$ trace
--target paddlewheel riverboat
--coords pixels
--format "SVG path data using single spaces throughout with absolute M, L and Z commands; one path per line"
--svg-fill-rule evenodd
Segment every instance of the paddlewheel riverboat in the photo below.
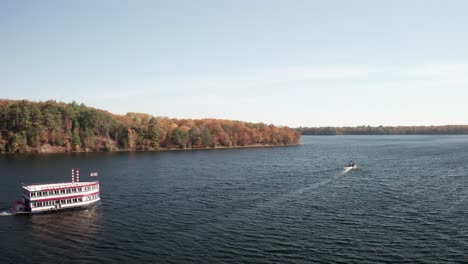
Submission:
M 84 208 L 94 206 L 100 202 L 99 189 L 99 181 L 87 182 L 79 182 L 79 172 L 77 169 L 77 174 L 76 183 L 74 180 L 74 174 L 72 169 L 72 182 L 60 183 L 42 184 L 26 185 L 22 186 L 23 190 L 22 201 L 17 201 L 13 206 L 12 211 L 17 214 L 26 213 L 44 213 L 58 211 L 60 210 Z

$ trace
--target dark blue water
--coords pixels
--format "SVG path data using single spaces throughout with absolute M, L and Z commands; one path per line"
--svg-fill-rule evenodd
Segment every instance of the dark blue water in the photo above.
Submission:
M 468 136 L 338 136 L 334 137 L 303 137 L 301 145 L 296 147 L 148 153 L 104 153 L 0 156 L 0 207 L 5 208 L 20 195 L 20 184 L 68 180 L 70 168 L 80 168 L 83 181 L 88 179 L 84 175 L 96 169 L 100 174 L 102 205 L 89 210 L 30 216 L 0 216 L 0 263 L 220 263 L 266 263 L 357 262 L 376 263 L 389 262 L 468 263 Z M 351 158 L 358 163 L 358 169 L 342 175 L 343 167 Z

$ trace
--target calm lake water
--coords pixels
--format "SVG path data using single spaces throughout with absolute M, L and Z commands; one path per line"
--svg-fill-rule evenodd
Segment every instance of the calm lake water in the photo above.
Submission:
M 38 183 L 70 180 L 70 168 L 81 168 L 81 181 L 90 180 L 87 176 L 92 171 L 99 171 L 102 204 L 94 209 L 33 216 L 0 216 L 0 263 L 266 263 L 359 262 L 371 263 L 396 262 L 468 263 L 468 136 L 303 136 L 301 145 L 294 147 L 148 153 L 100 153 L 0 156 L 0 208 L 7 208 L 21 193 L 21 183 Z M 343 175 L 343 167 L 352 158 L 360 167 Z

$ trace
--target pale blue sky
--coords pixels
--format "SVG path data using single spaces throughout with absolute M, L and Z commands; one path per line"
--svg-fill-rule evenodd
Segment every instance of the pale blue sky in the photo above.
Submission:
M 212 1 L 6 1 L 0 0 L 0 98 L 15 99 L 74 101 L 120 114 L 132 111 L 178 118 L 200 118 L 209 117 L 269 123 L 292 126 L 421 125 L 468 124 L 468 1 Z

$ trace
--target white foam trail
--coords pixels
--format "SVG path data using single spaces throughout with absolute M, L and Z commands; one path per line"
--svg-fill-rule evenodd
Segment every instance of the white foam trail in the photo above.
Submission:
M 345 167 L 343 171 L 342 170 L 341 175 L 343 175 L 349 172 L 352 168 L 350 167 Z
M 15 213 L 10 210 L 2 210 L 4 211 L 0 211 L 0 216 L 9 216 L 16 215 L 16 213 Z
M 335 176 L 328 178 L 325 179 L 321 181 L 310 185 L 306 187 L 300 189 L 293 192 L 294 195 L 301 194 L 306 191 L 313 190 L 314 190 L 325 185 L 326 185 L 332 181 L 336 179 L 340 176 L 339 175 L 335 175 Z

